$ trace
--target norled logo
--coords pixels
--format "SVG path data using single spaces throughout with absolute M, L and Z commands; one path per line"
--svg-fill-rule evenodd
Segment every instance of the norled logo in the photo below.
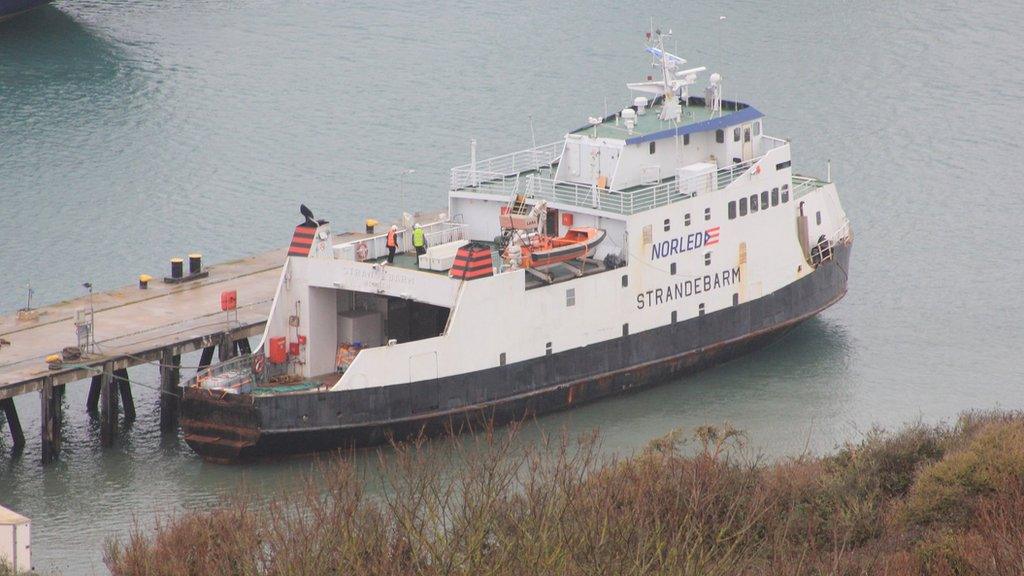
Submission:
M 699 248 L 703 246 L 710 246 L 718 243 L 719 237 L 720 227 L 714 227 L 702 232 L 697 232 L 652 244 L 651 260 L 654 260 L 678 254 Z

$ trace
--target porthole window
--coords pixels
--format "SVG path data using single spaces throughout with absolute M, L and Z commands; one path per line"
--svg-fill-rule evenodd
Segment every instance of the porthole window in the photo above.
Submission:
M 756 213 L 758 210 L 758 194 L 754 194 L 750 196 L 750 209 L 751 213 Z
M 728 218 L 731 220 L 736 218 L 736 201 L 730 201 L 728 204 Z
M 705 313 L 705 305 L 704 303 L 700 303 L 698 308 L 698 312 L 702 317 Z
M 748 211 L 747 203 L 747 199 L 748 198 L 744 197 L 739 199 L 739 214 L 742 218 L 742 216 L 746 216 Z
M 765 209 L 769 207 L 769 195 L 768 191 L 762 191 L 760 197 L 760 203 L 762 208 Z
M 547 341 L 545 351 L 546 355 L 551 355 L 552 353 L 552 343 Z
M 630 324 L 626 323 L 622 325 L 622 335 L 626 337 L 629 333 L 629 325 Z
M 704 209 L 704 217 L 706 221 L 710 221 L 711 219 L 711 211 L 710 207 Z
M 684 213 L 684 226 L 690 226 L 691 222 L 691 218 L 690 213 L 686 213 L 685 215 Z
M 777 206 L 779 203 L 779 188 L 773 188 L 771 194 L 771 206 Z
M 622 287 L 628 287 L 628 274 L 624 274 L 621 278 L 621 283 Z
M 704 255 L 704 262 L 707 267 L 711 264 L 711 253 L 707 251 Z
M 782 187 L 782 191 L 781 202 L 786 204 L 789 200 L 789 185 L 783 185 Z
M 672 311 L 671 316 L 671 323 L 674 324 L 677 322 L 677 311 Z
M 720 129 L 716 131 L 716 142 L 719 143 L 724 143 L 724 130 Z
M 820 226 L 822 222 L 821 216 L 821 212 L 817 210 L 816 215 L 816 224 Z
M 499 354 L 499 365 L 502 366 L 506 365 L 506 354 L 507 353 L 503 352 Z
M 566 306 L 569 307 L 574 306 L 576 302 L 575 289 L 571 288 L 566 290 Z
M 656 149 L 656 142 L 652 140 L 649 144 L 649 152 L 650 154 L 654 154 Z
M 733 293 L 732 298 L 732 302 L 733 306 L 737 306 L 739 302 L 739 298 L 738 293 Z
M 665 218 L 663 227 L 666 232 L 670 230 L 670 220 Z
M 741 131 L 739 127 L 735 127 L 733 131 L 734 142 L 739 142 L 740 140 L 740 135 Z
M 670 264 L 670 273 L 671 275 L 675 275 L 677 271 L 677 264 L 674 262 Z

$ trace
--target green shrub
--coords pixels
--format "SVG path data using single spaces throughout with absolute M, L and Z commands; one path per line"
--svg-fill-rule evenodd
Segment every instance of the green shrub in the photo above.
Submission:
M 971 517 L 973 507 L 978 499 L 1009 487 L 1014 482 L 1024 477 L 1024 421 L 997 422 L 989 422 L 974 429 L 963 447 L 948 454 L 940 461 L 932 464 L 921 471 L 910 490 L 904 513 L 906 520 L 915 524 L 927 524 L 940 521 L 955 526 L 963 526 Z

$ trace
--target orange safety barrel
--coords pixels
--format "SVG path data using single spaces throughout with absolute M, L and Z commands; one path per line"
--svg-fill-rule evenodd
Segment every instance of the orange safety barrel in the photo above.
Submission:
M 301 224 L 296 226 L 287 256 L 295 256 L 308 257 L 315 235 L 317 228 Z
M 484 244 L 471 243 L 459 248 L 450 271 L 451 278 L 467 280 L 491 276 L 493 275 L 493 268 L 492 249 Z

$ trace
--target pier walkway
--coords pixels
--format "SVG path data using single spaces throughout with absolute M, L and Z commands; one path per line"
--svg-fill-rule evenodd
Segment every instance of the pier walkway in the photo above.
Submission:
M 25 444 L 13 397 L 35 392 L 41 393 L 42 461 L 51 461 L 59 451 L 63 387 L 79 381 L 92 383 L 86 409 L 99 412 L 103 444 L 110 445 L 117 432 L 118 396 L 126 418 L 134 418 L 135 410 L 126 368 L 142 364 L 160 365 L 161 378 L 161 430 L 176 431 L 177 404 L 181 354 L 203 349 L 200 365 L 210 365 L 216 348 L 220 361 L 249 350 L 248 338 L 262 333 L 285 258 L 285 249 L 207 267 L 207 277 L 170 285 L 155 277 L 146 290 L 134 285 L 32 310 L 30 320 L 15 314 L 0 317 L 0 411 L 4 411 L 16 452 Z M 77 345 L 76 310 L 88 310 L 93 309 L 94 346 L 90 353 L 51 368 L 45 358 Z M 221 309 L 221 292 L 237 290 L 237 311 L 226 312 Z

